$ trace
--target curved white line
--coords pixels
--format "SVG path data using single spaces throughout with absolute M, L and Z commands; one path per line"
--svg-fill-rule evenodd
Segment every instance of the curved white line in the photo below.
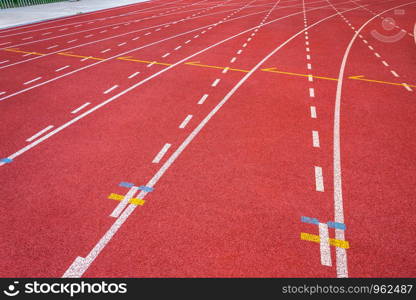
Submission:
M 340 143 L 340 112 L 342 89 L 344 74 L 347 60 L 352 46 L 357 37 L 364 28 L 374 19 L 387 12 L 396 8 L 416 3 L 415 1 L 409 3 L 393 7 L 378 14 L 371 18 L 360 27 L 354 35 L 346 49 L 341 64 L 338 78 L 335 103 L 334 114 L 333 146 L 334 184 L 334 206 L 335 222 L 344 223 L 343 199 L 342 192 L 341 164 Z M 346 250 L 343 248 L 336 247 L 337 273 L 337 277 L 348 277 L 347 259 Z M 343 230 L 335 229 L 336 239 L 343 240 L 346 238 Z M 338 15 L 341 14 L 337 12 Z

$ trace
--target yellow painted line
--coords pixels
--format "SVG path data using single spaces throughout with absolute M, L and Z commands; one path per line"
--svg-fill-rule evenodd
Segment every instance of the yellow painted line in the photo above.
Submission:
M 376 80 L 363 78 L 365 76 L 363 75 L 359 76 L 351 76 L 347 78 L 352 79 L 353 79 L 362 81 L 378 83 L 391 85 L 402 86 L 404 85 L 402 83 L 398 83 L 383 81 Z M 416 87 L 416 85 L 406 84 L 411 87 Z
M 310 75 L 306 74 L 297 73 L 281 71 L 277 70 L 277 68 L 273 67 L 274 68 L 269 68 L 261 69 L 261 71 L 276 73 L 289 75 L 296 76 L 307 77 Z M 328 80 L 337 81 L 339 80 L 336 78 L 335 78 L 320 76 L 312 75 L 313 78 Z
M 77 55 L 69 53 L 63 52 L 61 52 L 56 54 L 66 56 L 72 57 L 83 58 L 86 58 L 96 60 L 104 60 L 106 59 L 94 57 L 89 56 Z
M 130 61 L 144 63 L 148 63 L 146 64 L 153 63 L 159 65 L 163 65 L 170 66 L 173 64 L 159 62 L 151 61 L 147 61 L 134 59 L 129 56 L 130 57 L 118 57 L 117 59 L 119 60 Z
M 12 48 L 8 48 L 3 50 L 10 52 L 23 53 L 27 54 L 31 53 L 30 54 L 42 56 L 46 54 L 44 54 L 35 52 L 30 52 L 16 49 Z
M 330 245 L 341 248 L 348 249 L 350 248 L 349 243 L 348 241 L 339 240 L 331 238 L 329 240 Z M 302 241 L 303 240 L 319 243 L 320 243 L 320 236 L 312 234 L 302 232 L 300 237 Z
M 227 67 L 215 66 L 211 65 L 199 64 L 199 62 L 188 62 L 184 64 L 189 65 L 202 67 L 209 68 L 220 69 L 224 69 Z M 237 69 L 231 68 L 227 69 L 230 71 L 234 71 L 248 73 L 249 71 L 250 70 Z
M 122 201 L 124 198 L 124 196 L 119 194 L 111 193 L 108 197 L 108 198 L 113 200 Z M 129 203 L 136 205 L 143 205 L 145 202 L 145 200 L 137 198 L 133 198 L 129 200 Z

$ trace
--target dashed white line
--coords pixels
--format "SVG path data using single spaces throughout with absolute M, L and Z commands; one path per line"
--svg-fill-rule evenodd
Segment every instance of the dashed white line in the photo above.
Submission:
M 216 87 L 220 81 L 220 79 L 219 78 L 215 79 L 215 80 L 212 84 L 211 86 L 214 87 Z
M 318 148 L 320 147 L 319 132 L 314 130 L 312 132 L 313 147 Z
M 4 60 L 6 61 L 1 61 L 0 64 L 3 64 L 9 62 L 11 60 Z
M 136 72 L 132 74 L 128 77 L 129 79 L 133 78 L 139 74 L 140 74 L 140 72 Z
M 6 45 L 12 43 L 10 42 L 7 42 L 0 44 L 0 46 Z
M 315 92 L 314 88 L 309 88 L 309 94 L 311 98 L 314 98 L 315 96 Z
M 155 157 L 152 162 L 153 163 L 159 163 L 160 161 L 166 153 L 171 146 L 171 144 L 167 143 L 166 143 L 160 151 Z
M 396 77 L 401 77 L 393 70 L 389 71 Z
M 307 61 L 308 60 L 312 59 L 311 58 L 311 57 L 308 53 L 306 56 Z
M 315 166 L 315 177 L 316 191 L 323 192 L 324 192 L 324 184 L 323 179 L 322 168 L 318 166 Z
M 190 40 L 188 40 L 184 43 L 187 44 L 192 41 Z
M 316 108 L 315 106 L 311 106 L 310 109 L 311 118 L 312 118 L 316 119 L 317 117 Z
M 34 37 L 25 37 L 27 38 L 22 38 L 22 40 L 34 39 L 32 38 Z
M 241 50 L 241 49 L 237 51 L 237 54 L 240 55 L 241 54 L 243 50 Z
M 186 128 L 185 127 L 191 119 L 192 117 L 192 115 L 188 115 L 183 121 L 180 125 L 179 128 L 184 129 L 182 128 Z
M 157 61 L 153 61 L 146 66 L 149 67 L 153 66 L 156 62 Z
M 75 109 L 76 110 L 71 111 L 72 114 L 75 114 L 90 104 L 91 103 L 87 102 L 86 103 Z
M 402 84 L 407 90 L 411 92 L 412 91 L 413 91 L 409 85 L 405 83 L 402 83 Z
M 209 95 L 208 94 L 204 94 L 198 102 L 197 104 L 203 104 Z
M 312 66 L 309 62 L 307 65 L 307 69 L 310 70 L 312 69 Z
M 385 65 L 387 67 L 390 65 L 385 61 L 384 60 L 382 61 L 383 65 Z
M 100 52 L 102 53 L 105 53 L 111 50 L 111 48 L 107 49 L 104 50 Z
M 27 141 L 25 142 L 30 142 L 32 141 L 44 133 L 48 131 L 53 128 L 53 125 L 51 125 L 47 127 L 38 132 L 29 138 L 25 140 Z
M 162 58 L 164 58 L 170 55 L 170 53 L 167 53 L 163 55 Z
M 375 52 L 374 55 L 379 58 L 381 57 L 379 53 Z
M 313 82 L 313 77 L 310 73 L 308 76 L 308 80 L 309 82 Z
M 178 50 L 183 46 L 177 46 L 174 50 L 176 50 L 174 51 Z
M 67 68 L 71 66 L 70 65 L 66 65 L 66 66 L 59 68 L 56 70 L 54 71 L 57 72 L 58 72 Z
M 124 42 L 119 44 L 116 46 L 120 46 L 119 47 L 127 44 L 127 42 Z
M 230 67 L 228 67 L 224 68 L 225 69 L 221 72 L 224 74 L 228 72 L 229 68 Z
M 58 47 L 58 45 L 55 45 L 51 46 L 45 49 L 49 49 L 47 50 L 52 49 Z
M 235 57 L 234 57 L 229 61 L 232 63 L 234 63 L 235 62 L 237 58 Z
M 77 41 L 77 39 L 73 39 L 75 40 L 71 40 L 66 43 L 71 43 Z
M 43 77 L 38 77 L 36 78 L 31 80 L 24 83 L 24 85 L 26 85 L 36 81 L 42 78 Z
M 109 93 L 118 87 L 118 85 L 114 85 L 114 86 L 108 89 L 104 92 L 104 94 L 108 94 Z

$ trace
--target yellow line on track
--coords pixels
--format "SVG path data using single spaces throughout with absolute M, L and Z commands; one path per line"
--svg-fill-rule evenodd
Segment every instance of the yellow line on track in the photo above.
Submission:
M 350 248 L 349 243 L 348 241 L 339 240 L 331 238 L 329 240 L 330 245 L 341 248 L 348 249 Z M 312 241 L 310 242 L 320 243 L 320 236 L 312 234 L 302 232 L 300 236 L 301 240 Z

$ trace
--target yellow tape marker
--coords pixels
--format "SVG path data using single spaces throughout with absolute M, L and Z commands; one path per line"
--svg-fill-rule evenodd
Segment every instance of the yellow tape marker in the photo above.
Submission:
M 349 243 L 348 241 L 339 240 L 331 238 L 329 240 L 330 245 L 341 248 L 348 249 L 350 248 Z M 320 236 L 312 234 L 302 232 L 300 237 L 302 241 L 303 240 L 319 243 L 320 243 Z
M 133 198 L 129 200 L 129 203 L 136 205 L 140 205 L 142 206 L 145 202 L 145 200 L 137 198 Z M 124 196 L 119 194 L 111 193 L 108 197 L 108 198 L 113 200 L 122 201 L 124 198 Z

